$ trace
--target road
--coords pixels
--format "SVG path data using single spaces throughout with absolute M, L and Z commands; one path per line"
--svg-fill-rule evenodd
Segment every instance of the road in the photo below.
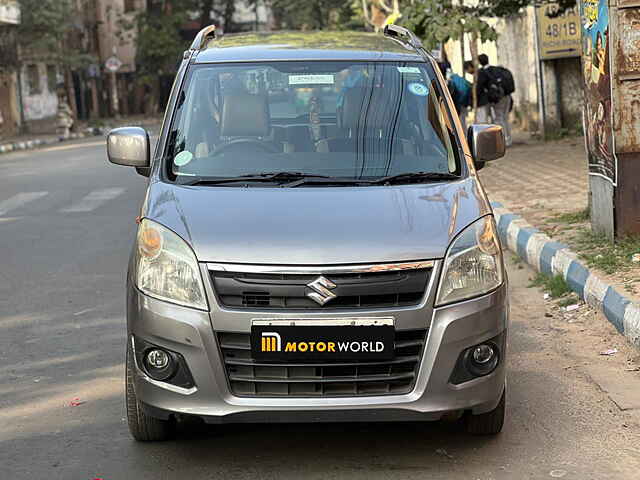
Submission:
M 165 479 L 229 479 L 233 478 L 314 479 L 525 479 L 637 479 L 640 468 L 640 422 L 636 413 L 621 411 L 580 366 L 600 362 L 600 367 L 620 375 L 626 358 L 603 358 L 596 353 L 601 344 L 600 329 L 611 335 L 597 318 L 578 327 L 550 314 L 540 292 L 527 287 L 532 272 L 511 261 L 512 318 L 508 398 L 508 420 L 503 434 L 495 438 L 468 437 L 452 424 L 413 424 L 255 425 L 181 428 L 178 441 L 161 444 L 137 444 L 130 439 L 124 418 L 123 383 L 125 268 L 135 229 L 135 218 L 144 194 L 145 179 L 130 169 L 107 165 L 103 142 L 95 139 L 41 150 L 0 156 L 0 417 L 0 478 L 8 480 Z

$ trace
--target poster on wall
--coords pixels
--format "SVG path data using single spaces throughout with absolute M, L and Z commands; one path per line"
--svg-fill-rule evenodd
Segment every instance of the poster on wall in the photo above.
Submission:
M 615 185 L 617 181 L 617 164 L 613 145 L 611 71 L 609 46 L 610 42 L 609 29 L 609 17 L 608 0 L 582 0 L 581 5 L 581 16 L 583 39 L 583 72 L 585 97 L 584 118 L 584 128 L 590 174 L 605 177 Z

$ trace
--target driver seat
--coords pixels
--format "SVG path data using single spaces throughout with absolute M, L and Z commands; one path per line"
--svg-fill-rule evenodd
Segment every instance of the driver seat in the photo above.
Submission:
M 271 140 L 271 126 L 268 99 L 265 95 L 242 93 L 232 93 L 224 97 L 220 129 L 220 135 L 225 141 L 218 147 L 228 149 L 231 144 L 243 144 L 251 143 L 258 144 L 263 144 L 266 149 L 276 151 L 277 147 Z

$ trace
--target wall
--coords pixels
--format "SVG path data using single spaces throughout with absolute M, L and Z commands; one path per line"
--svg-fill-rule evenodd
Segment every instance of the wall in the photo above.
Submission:
M 583 85 L 581 75 L 582 70 L 580 58 L 568 58 L 555 61 L 556 72 L 560 91 L 562 123 L 563 127 L 574 130 L 582 130 L 582 111 L 584 103 L 583 90 Z
M 497 45 L 495 62 L 510 69 L 514 76 L 516 91 L 513 96 L 515 116 L 517 121 L 522 129 L 528 131 L 537 131 L 539 127 L 540 116 L 539 109 L 539 89 L 537 79 L 537 61 L 535 27 L 535 11 L 533 7 L 528 7 L 524 13 L 520 16 L 503 19 L 497 22 L 496 29 L 499 34 Z
M 55 131 L 55 125 L 58 103 L 56 92 L 49 89 L 47 74 L 46 64 L 25 61 L 24 65 L 21 72 L 21 78 L 22 106 L 26 130 L 32 133 L 49 132 Z M 35 94 L 30 93 L 27 67 L 30 65 L 37 65 L 40 84 L 40 92 Z

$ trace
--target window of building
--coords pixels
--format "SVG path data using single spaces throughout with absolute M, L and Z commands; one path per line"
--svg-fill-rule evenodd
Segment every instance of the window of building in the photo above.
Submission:
M 47 80 L 48 88 L 49 92 L 54 93 L 56 92 L 57 86 L 57 69 L 55 65 L 47 65 Z
M 136 0 L 124 0 L 124 11 L 125 13 L 130 12 L 136 9 Z
M 30 95 L 40 94 L 41 92 L 40 76 L 38 66 L 35 64 L 31 64 L 27 66 L 27 74 L 28 90 Z

